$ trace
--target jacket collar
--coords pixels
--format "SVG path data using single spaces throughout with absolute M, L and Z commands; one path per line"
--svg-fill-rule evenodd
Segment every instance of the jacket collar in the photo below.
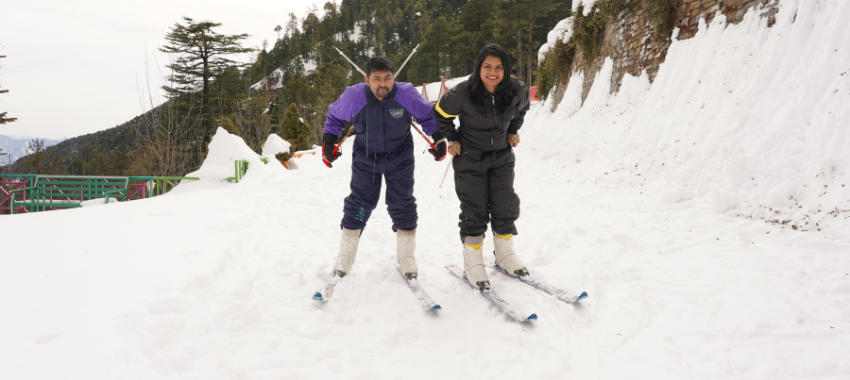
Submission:
M 369 104 L 378 104 L 382 101 L 375 97 L 368 85 L 364 86 L 366 94 L 367 102 Z M 394 100 L 396 95 L 397 89 L 398 88 L 397 83 L 394 83 L 393 88 L 387 96 L 382 100 L 385 101 L 390 100 Z

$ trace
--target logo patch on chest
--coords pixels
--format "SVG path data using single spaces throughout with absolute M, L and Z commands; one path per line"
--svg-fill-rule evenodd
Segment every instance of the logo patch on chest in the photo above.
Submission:
M 390 109 L 390 113 L 392 117 L 397 118 L 399 118 L 403 116 L 404 114 L 404 109 Z

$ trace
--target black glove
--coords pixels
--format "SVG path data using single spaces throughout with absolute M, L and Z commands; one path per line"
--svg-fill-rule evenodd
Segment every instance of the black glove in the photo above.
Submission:
M 334 143 L 337 138 L 338 137 L 328 133 L 324 133 L 323 137 L 322 154 L 323 158 L 323 162 L 330 168 L 332 167 L 332 162 L 342 155 L 341 151 L 339 151 Z
M 447 150 L 447 140 L 438 132 L 436 132 L 431 136 L 435 142 L 433 148 L 429 148 L 428 151 L 430 153 L 435 157 L 435 161 L 441 161 L 445 158 Z

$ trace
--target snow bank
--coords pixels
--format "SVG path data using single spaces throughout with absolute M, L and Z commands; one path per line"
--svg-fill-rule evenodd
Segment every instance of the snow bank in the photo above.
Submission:
M 553 30 L 548 33 L 547 40 L 540 48 L 538 52 L 538 62 L 542 62 L 545 57 L 545 55 L 555 44 L 559 39 L 565 43 L 570 39 L 573 33 L 573 26 L 574 18 L 570 17 L 560 21 Z
M 234 176 L 235 172 L 234 162 L 238 160 L 247 160 L 249 164 L 249 169 L 246 179 L 252 171 L 255 172 L 265 165 L 259 158 L 260 156 L 250 149 L 240 137 L 231 134 L 219 126 L 209 145 L 209 151 L 207 156 L 200 168 L 197 171 L 187 174 L 186 177 L 197 177 L 203 180 L 222 180 Z
M 291 144 L 276 134 L 270 134 L 263 146 L 262 156 L 272 158 L 276 155 L 283 152 L 290 152 Z
M 581 99 L 582 76 L 574 77 L 556 111 L 541 106 L 535 111 L 543 122 L 525 129 L 524 141 L 537 145 L 545 157 L 555 157 L 574 179 L 608 188 L 642 186 L 666 202 L 705 202 L 717 213 L 762 220 L 798 230 L 822 231 L 832 238 L 850 239 L 850 173 L 850 23 L 850 3 L 836 0 L 816 2 L 783 2 L 772 28 L 754 12 L 748 12 L 742 24 L 726 25 L 726 16 L 718 15 L 708 28 L 702 20 L 695 38 L 674 42 L 652 86 L 645 74 L 638 77 L 626 76 L 618 93 L 609 94 L 612 62 L 606 61 L 583 105 Z

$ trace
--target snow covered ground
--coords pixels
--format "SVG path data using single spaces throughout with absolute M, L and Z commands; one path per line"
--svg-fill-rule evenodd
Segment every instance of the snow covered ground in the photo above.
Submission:
M 788 183 L 784 173 L 799 164 L 798 194 L 823 199 L 805 191 L 824 161 L 836 164 L 829 181 L 846 180 L 847 124 L 848 77 L 838 69 L 850 70 L 847 25 L 850 5 L 843 1 L 787 2 L 771 30 L 751 18 L 736 26 L 703 30 L 694 39 L 675 43 L 651 88 L 644 78 L 628 78 L 618 96 L 608 96 L 603 79 L 581 108 L 568 96 L 553 115 L 541 104 L 528 115 L 517 154 L 516 188 L 523 202 L 516 248 L 531 270 L 560 286 L 585 289 L 591 297 L 571 306 L 497 273 L 490 273 L 494 289 L 523 310 L 540 316 L 533 324 L 516 324 L 445 270 L 445 264 L 462 262 L 456 223 L 459 210 L 450 173 L 445 185 L 439 188 L 447 162 L 434 163 L 417 134 L 416 191 L 420 217 L 417 244 L 421 284 L 444 309 L 434 314 L 423 312 L 394 266 L 395 240 L 383 201 L 374 212 L 362 239 L 355 267 L 326 305 L 309 298 L 327 279 L 338 248 L 342 201 L 349 191 L 351 142 L 331 170 L 310 154 L 298 159 L 299 170 L 287 171 L 273 161 L 265 166 L 232 135 L 216 134 L 204 180 L 182 184 L 163 197 L 88 208 L 0 217 L 0 379 L 402 379 L 460 378 L 607 379 L 847 379 L 850 375 L 850 236 L 839 216 L 826 231 L 803 231 L 740 214 L 770 199 L 770 192 L 734 183 L 742 166 L 761 188 Z M 229 159 L 249 159 L 249 172 L 238 185 L 217 180 L 233 169 Z M 849 191 L 838 187 L 828 196 L 847 199 Z M 817 70 L 805 70 L 801 57 L 807 57 Z M 730 163 L 744 155 L 747 165 Z M 493 249 L 489 235 L 484 250 Z

